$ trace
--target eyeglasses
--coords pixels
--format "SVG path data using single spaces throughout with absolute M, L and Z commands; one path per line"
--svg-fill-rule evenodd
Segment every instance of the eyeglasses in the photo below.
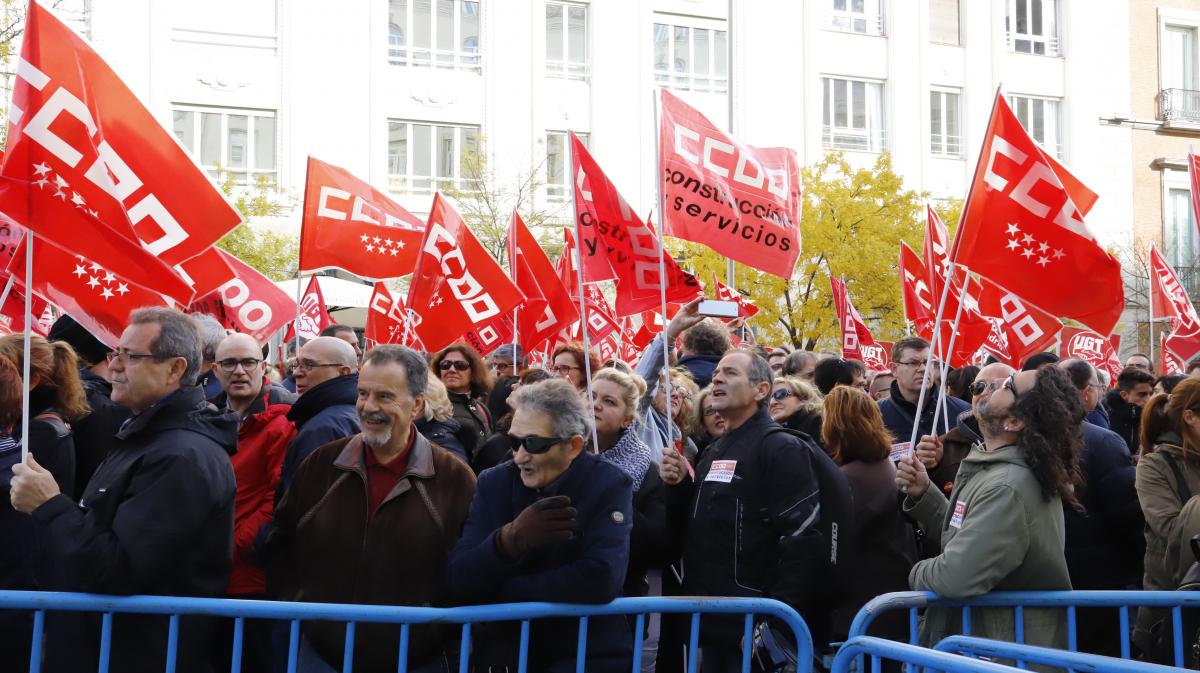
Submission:
M 511 369 L 514 365 L 510 362 L 498 361 L 494 361 L 489 364 L 489 368 L 493 370 L 504 370 Z M 443 361 L 443 365 L 444 364 L 451 361 Z
M 223 372 L 232 373 L 240 366 L 246 371 L 250 371 L 263 361 L 255 358 L 238 359 L 228 358 L 216 362 Z
M 546 452 L 555 445 L 568 441 L 570 437 L 559 438 L 555 437 L 542 437 L 533 435 L 522 437 L 516 436 L 510 433 L 509 436 L 518 449 L 523 447 L 527 453 L 534 454 L 541 454 Z
M 939 364 L 936 360 L 922 359 L 924 360 L 902 361 L 896 361 L 895 364 L 916 367 L 924 367 L 929 365 L 932 363 L 935 367 Z
M 781 388 L 776 390 L 771 394 L 771 398 L 777 401 L 781 401 L 789 397 L 794 396 L 794 394 L 792 391 L 785 388 Z
M 305 371 L 323 367 L 340 367 L 344 365 L 333 363 L 318 363 L 311 360 L 300 360 L 295 363 L 292 371 Z
M 1015 378 L 1016 374 L 1014 373 L 1004 381 L 1003 387 L 1009 390 L 1015 399 L 1020 396 L 1020 394 L 1016 387 L 1015 382 Z
M 440 371 L 447 371 L 453 368 L 460 372 L 468 370 L 472 366 L 468 362 L 460 360 L 442 360 L 439 365 Z
M 555 365 L 551 367 L 551 371 L 556 374 L 561 375 L 569 374 L 572 370 L 581 370 L 582 368 L 577 366 L 567 365 Z
M 1003 379 L 981 380 L 974 381 L 970 386 L 970 391 L 974 396 L 978 396 L 988 391 L 992 391 L 1002 387 L 1010 390 L 1015 397 L 1020 394 L 1016 391 L 1014 378 L 1015 374 Z
M 710 407 L 703 409 L 703 416 L 708 417 L 717 414 L 717 409 Z
M 157 361 L 162 361 L 176 356 L 156 354 L 141 354 L 118 350 L 112 351 L 106 354 L 107 363 L 111 364 L 119 359 L 130 363 L 150 359 Z

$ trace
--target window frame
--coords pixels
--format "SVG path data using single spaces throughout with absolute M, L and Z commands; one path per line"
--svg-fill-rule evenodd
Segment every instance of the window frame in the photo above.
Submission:
M 544 59 L 545 65 L 545 75 L 552 78 L 585 81 L 590 79 L 591 42 L 590 27 L 590 7 L 587 3 L 558 0 L 546 0 L 544 10 L 553 6 L 561 7 L 562 25 L 562 60 L 551 59 L 547 54 Z M 570 60 L 570 49 L 569 12 L 572 7 L 584 10 L 584 59 L 581 63 Z M 547 23 L 544 32 L 547 45 L 549 45 L 549 24 Z M 543 16 L 547 13 L 543 10 Z
M 1191 204 L 1191 185 L 1186 165 L 1178 167 L 1168 166 L 1162 168 L 1161 186 L 1162 240 L 1168 263 L 1175 269 L 1184 268 L 1193 269 L 1200 265 L 1200 233 L 1198 233 Z M 1183 260 L 1178 256 L 1180 248 L 1177 237 L 1172 235 L 1172 230 L 1175 226 L 1174 218 L 1168 219 L 1172 212 L 1172 192 L 1179 191 L 1188 195 L 1184 209 L 1188 216 L 1188 221 L 1182 225 L 1189 238 L 1196 245 L 1192 246 L 1192 257 Z
M 927 28 L 930 35 L 930 43 L 949 46 L 962 46 L 962 8 L 959 0 L 947 0 L 947 2 L 953 4 L 955 15 L 955 34 L 954 41 L 950 42 L 938 39 L 933 35 L 933 27 L 935 11 L 935 4 L 932 0 L 929 4 L 929 20 Z
M 1027 100 L 1031 102 L 1038 102 L 1044 105 L 1048 103 L 1054 105 L 1053 126 L 1053 143 L 1047 144 L 1046 138 L 1038 139 L 1034 134 L 1034 130 L 1022 123 L 1024 129 L 1043 149 L 1049 151 L 1059 161 L 1065 161 L 1066 154 L 1063 133 L 1063 98 L 1011 93 L 1008 97 L 1008 103 L 1019 122 L 1021 115 L 1018 100 Z M 1050 118 L 1043 111 L 1043 119 Z M 1032 106 L 1029 113 L 1033 113 Z M 1042 128 L 1045 130 L 1045 123 Z
M 474 131 L 474 143 L 478 149 L 481 136 L 481 127 L 477 125 L 410 119 L 387 118 L 387 140 L 387 168 L 388 190 L 393 193 L 418 195 L 431 194 L 435 191 L 454 189 L 466 192 L 471 187 L 469 179 L 462 175 L 463 159 L 468 137 L 463 132 Z M 429 157 L 430 175 L 418 175 L 414 173 L 415 159 L 413 130 L 415 126 L 430 126 L 430 138 Z M 438 175 L 438 143 L 439 129 L 454 129 L 452 156 L 455 158 L 450 176 Z M 391 148 L 393 125 L 406 125 L 405 144 L 405 164 L 403 173 L 394 173 Z M 428 181 L 427 185 L 421 185 L 419 181 Z
M 879 153 L 887 151 L 887 125 L 885 81 L 875 79 L 823 74 L 821 78 L 822 86 L 822 148 L 827 149 Z M 836 93 L 833 89 L 833 82 L 844 82 L 846 87 L 846 118 L 849 125 L 840 127 L 836 125 Z M 853 126 L 853 84 L 864 84 L 863 95 L 863 118 L 866 125 L 861 129 Z M 870 102 L 872 86 L 876 88 L 878 121 L 878 127 L 872 127 L 872 106 Z M 850 142 L 857 139 L 862 142 Z
M 728 22 L 723 19 L 713 19 L 658 13 L 652 16 L 650 50 L 654 85 L 680 91 L 727 95 L 729 84 L 729 63 L 727 51 L 729 47 Z M 697 30 L 705 30 L 710 34 L 708 54 L 709 71 L 706 75 L 695 73 L 696 54 L 695 37 Z M 675 71 L 676 33 L 681 28 L 688 28 L 688 68 L 686 72 Z M 667 27 L 667 51 L 669 64 L 665 70 L 659 68 L 656 55 L 657 29 L 659 25 Z M 718 33 L 724 36 L 725 49 L 717 49 Z M 719 52 L 724 66 L 724 74 L 718 74 L 717 68 Z M 708 82 L 702 85 L 696 80 Z
M 546 129 L 543 135 L 544 164 L 543 177 L 545 198 L 551 202 L 565 202 L 570 200 L 571 178 L 570 166 L 566 164 L 569 153 L 567 145 L 569 138 L 568 131 L 555 129 Z M 561 154 L 563 163 L 562 170 L 563 181 L 553 181 L 551 174 L 552 168 L 550 150 L 552 136 L 562 138 L 562 149 Z M 590 152 L 590 133 L 584 133 L 576 132 L 575 134 L 581 141 Z
M 884 25 L 884 12 L 882 0 L 863 0 L 863 12 L 857 12 L 851 9 L 854 0 L 828 0 L 829 4 L 826 25 L 826 29 L 836 32 L 873 36 L 885 36 Z M 861 21 L 863 29 L 859 31 L 856 26 L 856 21 Z M 843 4 L 847 9 L 837 9 L 839 3 Z
M 1062 55 L 1060 5 L 1059 0 L 1006 0 L 1006 40 L 1010 52 L 1038 56 L 1058 57 Z M 1029 31 L 1024 33 L 1016 32 L 1016 11 L 1019 5 L 1024 5 L 1027 17 L 1027 23 L 1031 23 L 1028 18 L 1034 2 L 1042 2 L 1042 34 L 1033 33 L 1031 25 Z M 1048 15 L 1052 22 L 1051 34 L 1047 35 L 1045 30 Z M 1029 51 L 1019 50 L 1019 42 L 1029 42 Z M 1040 43 L 1044 52 L 1038 53 L 1036 49 Z M 1051 11 L 1047 13 L 1046 4 L 1051 5 Z
M 963 159 L 962 92 L 962 88 L 935 85 L 930 88 L 929 131 L 930 155 L 936 158 Z M 945 112 L 948 108 L 945 104 L 948 96 L 955 96 L 954 114 L 959 134 L 953 136 L 953 151 L 949 151 L 951 136 L 946 132 L 947 122 L 947 116 Z M 940 95 L 942 100 L 941 129 L 933 129 L 932 100 L 933 95 Z M 935 136 L 940 137 L 941 151 L 935 151 L 933 141 Z
M 280 178 L 281 151 L 279 118 L 276 110 L 252 108 L 238 108 L 171 103 L 172 119 L 171 134 L 202 169 L 214 180 L 218 179 L 219 171 L 223 171 L 234 177 L 235 184 L 242 186 L 254 185 L 256 175 L 267 175 L 277 184 Z M 247 118 L 246 167 L 234 168 L 229 161 L 229 117 L 243 116 Z M 202 160 L 203 130 L 203 114 L 216 114 L 220 117 L 219 138 L 220 158 L 216 164 L 204 164 Z M 272 168 L 257 168 L 257 149 L 255 135 L 255 119 L 268 118 L 273 120 L 274 128 L 271 134 L 273 138 Z M 175 114 L 180 112 L 192 115 L 192 134 L 194 147 L 189 147 L 175 131 Z
M 439 49 L 436 45 L 439 22 L 437 10 L 438 0 L 430 0 L 430 24 L 429 48 L 416 48 L 412 43 L 416 0 L 388 0 L 388 32 L 387 57 L 389 66 L 412 68 L 427 68 L 431 70 L 450 70 L 480 74 L 483 55 L 482 42 L 482 0 L 449 0 L 455 7 L 452 22 L 453 43 L 460 48 L 452 50 Z M 474 5 L 479 32 L 476 38 L 479 44 L 475 52 L 463 50 L 462 20 L 463 12 L 461 7 L 464 3 Z M 393 45 L 393 32 L 392 12 L 393 4 L 404 2 L 406 8 L 404 30 L 401 34 L 401 43 Z M 427 52 L 428 58 L 418 59 L 413 55 L 415 51 Z M 450 56 L 449 62 L 439 60 L 440 56 Z

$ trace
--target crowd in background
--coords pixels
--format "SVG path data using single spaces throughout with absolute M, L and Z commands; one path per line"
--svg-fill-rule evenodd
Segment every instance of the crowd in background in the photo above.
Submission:
M 560 343 L 536 366 L 513 344 L 484 357 L 462 342 L 427 355 L 393 344 L 363 350 L 354 329 L 339 324 L 294 347 L 279 368 L 248 335 L 226 332 L 214 318 L 157 308 L 135 310 L 116 350 L 108 349 L 67 316 L 30 344 L 30 381 L 22 381 L 22 335 L 0 337 L 0 470 L 12 504 L 0 508 L 0 580 L 4 588 L 427 606 L 528 601 L 603 603 L 624 595 L 769 596 L 800 611 L 818 644 L 840 641 L 861 605 L 879 593 L 917 589 L 959 599 L 998 590 L 1177 589 L 1194 561 L 1192 541 L 1200 525 L 1200 377 L 1152 375 L 1150 358 L 1135 353 L 1113 382 L 1087 362 L 1037 353 L 1019 371 L 999 362 L 945 369 L 918 336 L 896 341 L 889 371 L 869 372 L 863 363 L 831 354 L 756 345 L 751 333 L 704 317 L 694 301 L 681 308 L 635 362 L 603 361 L 577 343 Z M 741 618 L 711 617 L 701 621 L 700 671 L 740 670 L 743 647 L 753 647 L 757 668 L 773 670 L 791 654 L 786 635 L 767 622 L 744 644 Z M 64 612 L 47 616 L 43 671 L 94 670 L 99 652 L 100 615 Z M 118 614 L 112 631 L 112 670 L 161 670 L 167 641 L 164 618 Z M 181 623 L 179 670 L 229 669 L 230 624 L 196 616 Z M 686 671 L 688 621 L 655 614 L 644 623 L 643 671 Z M 629 670 L 634 622 L 617 616 L 590 619 L 587 671 Z M 531 626 L 530 670 L 574 670 L 578 621 L 541 619 Z M 242 671 L 281 671 L 288 658 L 288 625 L 250 619 L 244 634 Z M 304 623 L 297 658 L 300 671 L 340 671 L 346 635 L 339 623 Z M 409 633 L 409 671 L 447 671 L 458 650 L 458 630 L 423 624 Z M 475 670 L 515 670 L 519 624 L 489 624 L 471 631 Z M 399 627 L 360 624 L 353 647 L 355 671 L 396 670 Z M 1098 608 L 1078 614 L 1080 650 L 1119 655 L 1118 614 Z M 1143 608 L 1131 628 L 1140 657 L 1162 662 L 1172 642 L 1166 614 Z M 0 613 L 0 662 L 28 662 L 33 624 L 28 613 Z M 1027 609 L 1024 633 L 1030 643 L 1065 647 L 1065 615 L 1053 610 Z M 1014 639 L 1012 615 L 995 608 L 978 616 L 973 635 Z M 961 628 L 959 612 L 930 610 L 921 629 L 925 643 Z M 20 461 L 22 392 L 29 387 L 29 460 Z M 871 633 L 904 639 L 907 620 L 877 620 Z

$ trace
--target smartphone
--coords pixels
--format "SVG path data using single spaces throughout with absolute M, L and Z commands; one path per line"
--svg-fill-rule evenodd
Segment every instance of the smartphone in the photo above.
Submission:
M 733 319 L 738 317 L 739 311 L 738 303 L 734 301 L 716 300 L 705 299 L 701 301 L 698 307 L 698 312 L 704 316 Z

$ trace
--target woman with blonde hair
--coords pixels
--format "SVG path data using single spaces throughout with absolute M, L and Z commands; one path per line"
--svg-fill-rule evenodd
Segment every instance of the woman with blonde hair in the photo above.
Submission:
M 824 447 L 821 433 L 822 423 L 822 403 L 821 396 L 814 384 L 798 377 L 784 376 L 775 379 L 768 402 L 768 412 L 776 422 L 790 429 L 802 431 Z
M 901 513 L 900 496 L 895 487 L 896 470 L 889 456 L 893 439 L 885 426 L 877 403 L 861 389 L 836 385 L 823 400 L 822 440 L 849 483 L 854 505 L 853 546 L 844 557 L 850 560 L 849 576 L 857 578 L 834 611 L 833 624 L 835 638 L 844 637 L 854 616 L 867 601 L 882 593 L 908 590 L 908 574 L 919 555 L 913 528 Z M 885 637 L 899 639 L 905 635 L 906 616 L 898 612 L 893 618 L 876 620 L 874 629 Z
M 1142 410 L 1142 455 L 1137 464 L 1135 485 L 1145 520 L 1144 589 L 1149 590 L 1176 590 L 1190 567 L 1196 560 L 1190 545 L 1193 536 L 1200 534 L 1200 379 L 1189 377 L 1178 383 L 1170 394 L 1161 393 L 1151 397 Z M 1162 663 L 1173 663 L 1172 646 L 1172 624 L 1169 611 L 1161 608 L 1139 608 L 1133 641 L 1152 660 Z
M 57 588 L 39 584 L 37 549 L 37 529 L 32 518 L 13 509 L 8 496 L 14 465 L 21 460 L 23 393 L 29 387 L 29 452 L 34 460 L 53 475 L 61 492 L 73 496 L 82 485 L 74 484 L 75 446 L 70 423 L 87 415 L 89 409 L 78 371 L 78 361 L 73 349 L 64 342 L 52 342 L 35 335 L 30 338 L 30 381 L 22 381 L 24 361 L 23 334 L 0 336 L 0 484 L 4 491 L 0 511 L 0 585 L 6 589 L 32 590 Z M 29 657 L 33 624 L 28 614 L 7 613 L 0 617 L 0 632 L 5 633 L 0 652 Z
M 442 447 L 469 464 L 469 458 L 463 443 L 464 428 L 454 417 L 454 407 L 450 400 L 445 385 L 435 377 L 427 377 L 423 416 L 414 420 L 414 427 L 429 441 Z M 470 434 L 464 438 L 470 440 L 474 435 Z

